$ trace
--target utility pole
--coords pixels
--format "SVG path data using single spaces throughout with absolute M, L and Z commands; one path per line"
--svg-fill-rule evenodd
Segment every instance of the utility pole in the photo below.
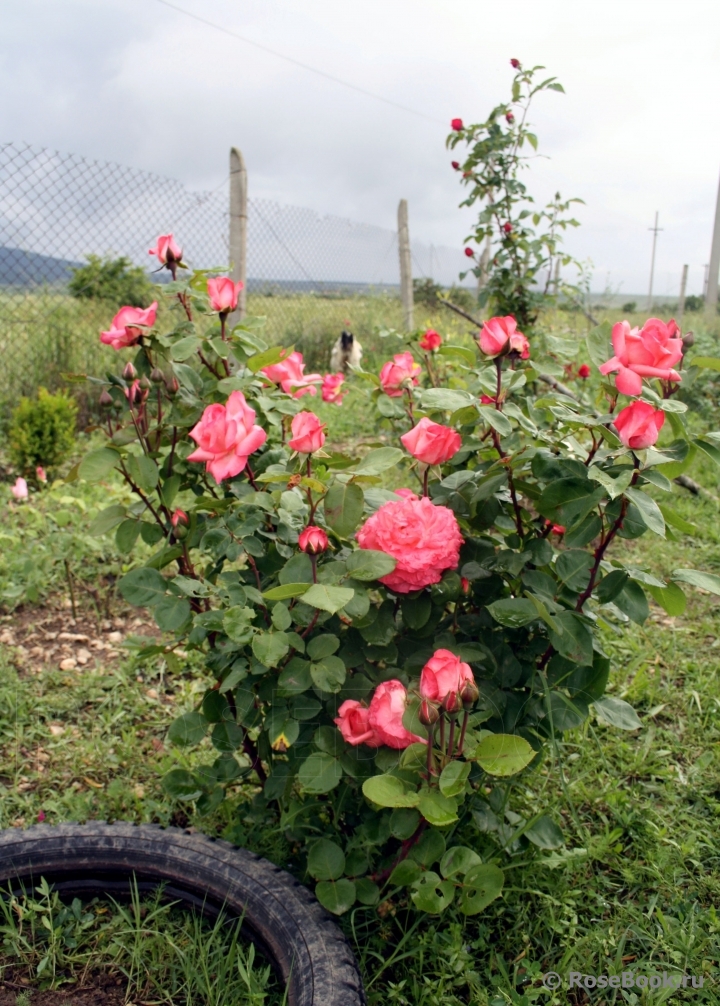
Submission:
M 653 232 L 653 238 L 651 262 L 648 302 L 648 311 L 652 311 L 653 297 L 653 287 L 655 263 L 656 249 L 657 235 L 662 229 L 658 227 L 659 211 L 656 211 L 654 228 L 648 229 Z
M 400 271 L 401 300 L 403 309 L 403 322 L 406 331 L 411 331 L 413 327 L 413 295 L 410 241 L 409 237 L 408 206 L 407 200 L 401 198 L 398 208 L 398 240 Z
M 688 265 L 684 264 L 682 271 L 677 316 L 677 320 L 680 321 L 683 316 L 685 308 L 686 293 L 688 273 Z
M 243 286 L 238 296 L 237 309 L 229 317 L 229 326 L 239 323 L 246 315 L 247 251 L 248 191 L 247 180 L 247 172 L 242 153 L 234 146 L 230 151 L 229 246 L 230 264 L 230 276 L 234 282 L 242 282 Z
M 706 314 L 715 315 L 718 302 L 718 276 L 720 269 L 720 186 L 719 186 L 716 206 L 712 241 L 707 284 L 707 292 L 705 304 Z

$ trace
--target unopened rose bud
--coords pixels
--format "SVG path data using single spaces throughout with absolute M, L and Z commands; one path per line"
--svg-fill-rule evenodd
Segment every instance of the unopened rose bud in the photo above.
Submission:
M 130 381 L 134 380 L 137 376 L 137 372 L 132 362 L 128 362 L 123 370 L 122 375 L 124 379 Z
M 144 376 L 139 380 L 139 385 L 144 391 L 149 390 L 151 386 L 150 382 L 146 376 Z
M 686 334 L 682 340 L 682 344 L 684 349 L 689 349 L 693 346 L 695 341 L 694 337 L 694 333 L 691 331 Z
M 515 58 L 510 59 L 511 66 L 515 69 L 520 69 L 521 64 L 519 60 Z
M 463 131 L 463 120 L 460 118 L 453 118 L 451 121 L 451 128 L 455 131 Z
M 299 536 L 298 543 L 301 550 L 312 555 L 316 555 L 322 553 L 328 549 L 328 537 L 324 530 L 313 525 L 309 525 Z
M 108 408 L 112 406 L 114 402 L 112 397 L 107 390 L 103 390 L 99 398 L 99 405 L 103 408 Z
M 464 254 L 468 257 L 470 258 L 474 257 L 474 253 L 472 249 L 468 247 L 467 246 L 464 250 Z
M 163 382 L 165 378 L 163 372 L 156 366 L 151 372 L 150 377 L 150 381 L 155 384 L 158 384 Z
M 466 681 L 463 685 L 460 695 L 463 705 L 466 709 L 470 709 L 477 702 L 479 695 L 479 689 L 474 681 Z
M 174 528 L 178 527 L 180 525 L 188 526 L 189 520 L 187 514 L 181 509 L 177 508 L 171 516 L 171 523 Z
M 43 483 L 47 483 L 47 474 L 43 466 L 36 466 L 36 476 L 39 482 Z
M 440 716 L 438 708 L 426 699 L 423 699 L 419 708 L 418 717 L 421 723 L 427 727 L 433 726 L 438 720 Z
M 508 111 L 505 116 L 506 120 L 511 125 L 514 121 L 515 117 L 512 111 Z
M 462 705 L 460 697 L 456 691 L 449 691 L 445 697 L 442 704 L 443 709 L 451 716 L 457 714 L 460 710 Z
M 464 595 L 469 595 L 471 591 L 471 584 L 469 580 L 465 577 L 461 577 L 461 590 Z
M 586 379 L 590 377 L 591 371 L 590 367 L 587 363 L 582 363 L 578 369 L 578 376 L 582 379 Z
M 510 234 L 512 232 L 513 228 L 512 224 L 508 222 L 506 222 L 503 226 L 503 230 L 506 234 Z
M 455 171 L 456 169 L 456 171 L 460 169 L 460 165 L 458 161 L 453 161 L 452 160 L 451 165 Z
M 180 387 L 177 378 L 173 377 L 171 378 L 166 378 L 165 384 L 167 392 L 170 397 L 174 397 L 178 392 Z

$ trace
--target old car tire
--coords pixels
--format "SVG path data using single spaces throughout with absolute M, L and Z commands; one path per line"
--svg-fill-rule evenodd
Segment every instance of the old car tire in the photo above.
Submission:
M 179 900 L 213 918 L 223 911 L 235 917 L 241 916 L 248 935 L 268 957 L 282 981 L 288 983 L 288 1006 L 365 1006 L 366 1000 L 356 960 L 340 929 L 305 887 L 283 870 L 251 852 L 205 836 L 175 828 L 117 823 L 92 822 L 0 831 L 0 889 L 28 890 L 44 876 L 61 895 L 93 897 L 101 895 L 128 896 L 133 877 L 141 892 L 149 892 L 162 883 L 168 899 Z

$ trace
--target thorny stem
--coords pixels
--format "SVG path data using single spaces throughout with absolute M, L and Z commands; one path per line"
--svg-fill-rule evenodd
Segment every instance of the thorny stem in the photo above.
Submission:
M 469 717 L 469 710 L 465 710 L 459 739 L 458 748 L 458 756 L 461 756 L 463 754 L 463 750 L 465 738 Z
M 402 843 L 400 851 L 397 857 L 392 864 L 384 870 L 372 875 L 370 878 L 376 882 L 382 883 L 389 878 L 397 865 L 405 859 L 406 859 L 410 851 L 417 843 L 420 839 L 427 825 L 427 821 L 422 817 L 419 824 L 413 835 Z
M 246 470 L 249 482 L 253 489 L 257 492 L 259 491 L 256 483 L 254 477 L 252 470 L 248 460 L 246 463 Z
M 513 478 L 512 470 L 508 462 L 506 468 L 508 479 L 508 486 L 510 491 L 514 512 L 517 531 L 520 538 L 524 538 L 524 530 L 522 522 L 522 512 L 518 500 Z M 507 457 L 501 446 L 499 437 L 496 431 L 492 429 L 492 437 L 495 448 L 500 456 L 501 460 L 505 461 Z
M 443 752 L 445 749 L 445 713 L 442 711 L 440 719 L 440 748 Z
M 168 463 L 168 473 L 171 477 L 173 469 L 174 457 L 177 441 L 177 427 L 173 426 L 171 449 L 170 451 Z
M 243 752 L 248 755 L 251 761 L 252 767 L 258 776 L 260 782 L 264 784 L 267 779 L 267 775 L 262 764 L 256 747 L 246 731 L 243 741 Z
M 412 393 L 407 387 L 405 390 L 408 398 L 407 409 L 407 413 L 409 417 L 411 424 L 411 428 L 415 426 L 413 406 Z
M 452 759 L 453 755 L 454 743 L 455 732 L 456 726 L 456 721 L 454 717 L 450 721 L 450 726 L 448 742 L 447 749 L 447 754 L 448 758 Z
M 317 582 L 317 557 L 314 553 L 310 553 L 310 558 L 312 570 L 312 581 L 315 585 Z
M 427 771 L 428 779 L 435 775 L 434 768 L 433 748 L 434 738 L 434 724 L 430 724 L 428 728 L 427 755 Z
M 429 494 L 428 492 L 429 466 L 427 466 L 423 475 L 423 496 L 427 498 Z
M 305 639 L 310 633 L 315 626 L 316 623 L 319 616 L 319 609 L 316 609 L 312 619 L 308 626 L 302 634 L 301 632 L 301 638 Z

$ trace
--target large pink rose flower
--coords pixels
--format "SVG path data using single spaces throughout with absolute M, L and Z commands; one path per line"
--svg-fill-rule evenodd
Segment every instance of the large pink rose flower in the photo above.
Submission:
M 378 738 L 380 743 L 395 749 L 403 749 L 416 742 L 427 743 L 423 738 L 413 734 L 405 728 L 402 722 L 407 703 L 407 692 L 404 685 L 399 680 L 393 679 L 379 684 L 372 697 L 368 712 L 368 725 Z
M 412 456 L 421 462 L 430 465 L 443 464 L 453 457 L 458 451 L 463 443 L 459 434 L 454 430 L 423 417 L 414 428 L 400 438 L 401 442 Z
M 149 250 L 148 254 L 157 256 L 162 265 L 166 265 L 169 263 L 177 263 L 181 261 L 183 252 L 179 245 L 176 242 L 172 233 L 165 235 L 160 235 L 157 239 L 155 248 Z
M 371 747 L 379 747 L 382 742 L 374 729 L 369 726 L 369 709 L 357 700 L 346 700 L 339 708 L 337 717 L 334 721 L 346 742 L 354 746 L 364 743 Z
M 385 363 L 381 369 L 379 377 L 382 390 L 390 397 L 401 397 L 406 389 L 410 389 L 414 385 L 418 385 L 421 368 L 414 360 L 410 351 L 399 354 L 395 354 L 392 361 Z
M 304 411 L 297 414 L 293 419 L 291 424 L 292 438 L 287 442 L 290 449 L 299 453 L 310 454 L 322 448 L 325 441 L 325 426 L 313 412 Z
M 306 394 L 316 395 L 315 383 L 320 383 L 323 379 L 321 374 L 313 374 L 305 375 L 303 358 L 300 352 L 295 351 L 282 361 L 264 368 L 260 372 L 273 382 L 280 385 L 281 389 L 295 398 L 299 398 Z
M 361 548 L 383 551 L 392 556 L 397 564 L 392 573 L 380 578 L 381 582 L 396 593 L 408 593 L 440 581 L 445 570 L 458 568 L 459 551 L 463 541 L 455 515 L 449 508 L 434 505 L 427 497 L 417 499 L 407 499 L 385 503 L 366 522 L 356 535 Z
M 101 333 L 100 339 L 103 344 L 112 346 L 116 351 L 136 344 L 140 337 L 155 324 L 158 303 L 155 301 L 146 309 L 129 306 L 122 307 L 112 320 L 110 330 Z
M 470 666 L 450 651 L 439 648 L 425 665 L 421 673 L 420 684 L 420 693 L 423 698 L 440 702 L 451 692 L 460 693 L 465 683 L 470 682 L 474 683 L 474 677 Z
M 344 395 L 348 392 L 341 389 L 345 379 L 342 373 L 329 374 L 329 373 L 324 376 L 321 391 L 322 400 L 326 402 L 335 403 L 341 405 Z
M 633 449 L 644 449 L 655 444 L 665 420 L 665 413 L 661 410 L 655 410 L 651 404 L 640 400 L 635 400 L 615 417 L 614 424 L 622 442 L 627 447 Z
M 666 324 L 659 319 L 650 318 L 641 329 L 631 328 L 627 320 L 613 325 L 612 340 L 615 356 L 600 366 L 600 372 L 604 375 L 617 371 L 615 384 L 618 391 L 630 397 L 642 394 L 642 377 L 654 377 L 666 381 L 680 382 L 682 377 L 672 368 L 681 360 L 683 347 L 677 324 L 672 320 Z
M 227 277 L 208 278 L 207 285 L 207 290 L 212 310 L 222 314 L 226 314 L 237 309 L 238 295 L 243 288 L 243 283 L 234 281 Z
M 517 322 L 513 316 L 506 316 L 502 317 L 494 317 L 485 322 L 479 336 L 480 347 L 483 353 L 493 358 L 508 352 L 518 352 L 523 360 L 530 357 L 530 348 L 529 343 L 525 335 L 517 330 Z
M 198 448 L 187 457 L 189 461 L 206 462 L 206 469 L 215 479 L 217 483 L 240 473 L 246 466 L 249 455 L 260 448 L 267 439 L 267 434 L 261 427 L 255 424 L 256 412 L 248 406 L 242 391 L 233 391 L 225 405 L 213 404 L 206 408 L 200 421 L 188 434 L 198 443 Z

